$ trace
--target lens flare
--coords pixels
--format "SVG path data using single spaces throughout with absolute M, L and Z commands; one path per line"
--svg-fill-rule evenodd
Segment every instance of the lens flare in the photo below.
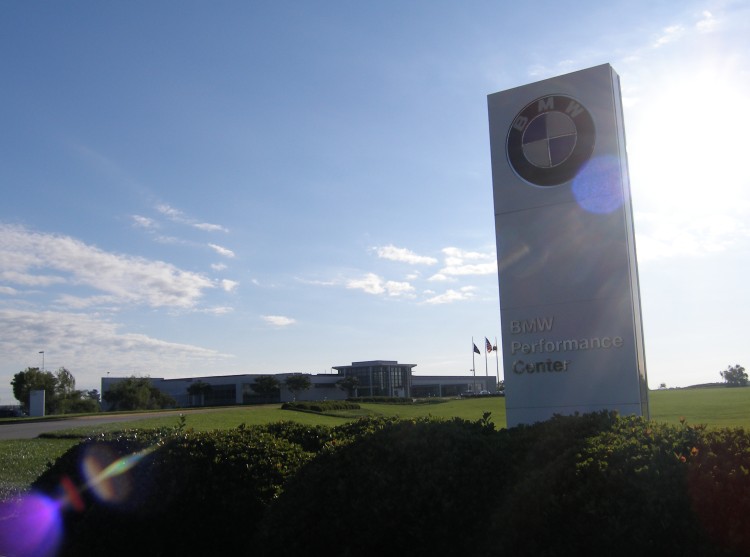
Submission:
M 589 212 L 601 214 L 611 213 L 619 208 L 624 200 L 621 185 L 621 172 L 619 160 L 612 156 L 603 156 L 590 159 L 574 179 L 572 189 L 575 197 L 580 207 Z
M 124 501 L 129 495 L 132 488 L 130 476 L 126 474 L 132 468 L 144 457 L 154 451 L 157 447 L 151 447 L 130 455 L 119 457 L 107 446 L 92 445 L 82 461 L 83 474 L 86 479 L 86 486 L 92 490 L 100 500 L 107 502 L 116 503 Z
M 137 453 L 120 457 L 110 448 L 104 445 L 91 445 L 81 464 L 85 480 L 85 484 L 78 488 L 68 476 L 61 477 L 58 498 L 52 498 L 36 493 L 31 493 L 13 501 L 0 502 L 0 557 L 7 555 L 17 557 L 53 557 L 59 547 L 63 532 L 62 517 L 63 510 L 70 509 L 81 513 L 85 507 L 81 494 L 89 489 L 103 501 L 111 503 L 123 502 L 129 495 L 132 487 L 128 472 L 147 455 L 157 450 L 158 446 L 149 447 Z
M 39 494 L 29 494 L 16 501 L 0 503 L 0 555 L 11 555 L 19 557 L 42 557 L 53 556 L 57 550 L 62 536 L 61 506 L 58 502 Z
M 78 512 L 82 512 L 85 507 L 83 500 L 79 491 L 71 479 L 67 476 L 63 476 L 60 482 L 60 486 L 62 494 L 62 505 L 71 507 Z

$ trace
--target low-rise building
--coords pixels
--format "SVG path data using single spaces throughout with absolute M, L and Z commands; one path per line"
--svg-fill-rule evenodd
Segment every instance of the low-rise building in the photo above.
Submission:
M 167 379 L 163 378 L 149 378 L 152 386 L 175 400 L 177 407 L 220 406 L 297 401 L 328 400 L 344 400 L 350 395 L 345 388 L 339 385 L 340 381 L 348 377 L 355 377 L 354 396 L 410 397 L 414 398 L 429 397 L 458 396 L 467 392 L 478 393 L 482 391 L 496 392 L 497 384 L 495 376 L 421 376 L 411 373 L 416 364 L 400 364 L 396 361 L 384 360 L 354 362 L 350 365 L 332 367 L 337 373 L 310 374 L 310 389 L 292 393 L 285 385 L 286 379 L 295 373 L 246 374 Z M 272 396 L 263 396 L 253 390 L 252 385 L 258 378 L 271 375 L 279 382 L 279 392 Z M 127 378 L 106 376 L 101 379 L 101 393 L 105 393 L 116 383 Z M 192 386 L 201 383 L 210 386 L 198 394 L 190 394 Z M 109 407 L 103 400 L 102 405 L 105 411 Z

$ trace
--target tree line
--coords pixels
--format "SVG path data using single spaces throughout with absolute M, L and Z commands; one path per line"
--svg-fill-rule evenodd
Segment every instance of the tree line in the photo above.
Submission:
M 110 410 L 162 409 L 176 406 L 175 400 L 152 385 L 149 376 L 130 376 L 114 384 L 101 395 L 98 390 L 77 390 L 74 376 L 67 368 L 61 367 L 55 372 L 41 370 L 37 367 L 29 367 L 15 374 L 11 382 L 14 397 L 20 402 L 22 410 L 28 414 L 31 390 L 45 390 L 45 414 L 89 413 L 101 411 L 100 400 L 106 402 Z M 260 375 L 250 387 L 261 400 L 275 401 L 283 384 L 291 393 L 295 401 L 299 393 L 311 388 L 310 374 L 296 373 L 288 376 L 283 382 L 273 375 Z M 728 387 L 743 387 L 748 385 L 748 375 L 743 366 L 737 364 L 719 372 Z M 202 406 L 211 399 L 212 385 L 202 381 L 196 381 L 186 389 L 193 403 Z M 350 396 L 356 396 L 359 382 L 356 376 L 345 376 L 335 384 Z
M 105 402 L 109 410 L 129 410 L 158 409 L 175 407 L 177 403 L 174 398 L 162 392 L 152 384 L 149 376 L 131 376 L 114 383 L 101 396 L 98 390 L 76 390 L 74 374 L 62 366 L 55 372 L 41 370 L 34 366 L 15 374 L 11 382 L 14 396 L 20 403 L 23 412 L 28 413 L 30 408 L 30 392 L 40 390 L 45 391 L 45 414 L 89 413 L 101 411 L 100 401 Z M 282 385 L 291 391 L 295 400 L 299 393 L 312 387 L 310 374 L 297 373 L 288 376 L 283 382 L 273 375 L 260 375 L 250 387 L 261 400 L 276 401 Z M 196 381 L 186 389 L 192 403 L 201 406 L 211 402 L 212 386 L 204 381 Z M 336 384 L 351 396 L 356 392 L 358 381 L 356 377 L 344 377 Z
M 75 379 L 71 372 L 64 367 L 59 368 L 56 372 L 41 370 L 37 367 L 29 367 L 15 375 L 11 381 L 14 397 L 20 402 L 22 410 L 28 414 L 30 403 L 30 391 L 45 390 L 45 414 L 89 413 L 100 411 L 100 395 L 98 390 L 76 390 L 75 385 Z

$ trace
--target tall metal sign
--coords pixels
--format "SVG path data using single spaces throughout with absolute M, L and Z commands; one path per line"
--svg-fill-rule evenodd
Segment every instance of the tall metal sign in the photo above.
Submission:
M 635 244 L 619 77 L 607 64 L 489 95 L 488 103 L 497 249 L 503 359 L 508 427 L 545 420 L 556 414 L 583 413 L 605 409 L 648 417 L 648 397 Z

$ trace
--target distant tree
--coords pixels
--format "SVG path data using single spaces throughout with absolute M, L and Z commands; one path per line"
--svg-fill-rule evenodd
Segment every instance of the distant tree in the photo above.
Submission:
M 359 380 L 357 376 L 350 375 L 343 378 L 336 382 L 337 387 L 341 389 L 346 391 L 348 397 L 352 397 L 357 395 L 357 389 L 359 385 Z
M 55 374 L 57 382 L 56 389 L 58 396 L 67 397 L 75 392 L 75 386 L 76 382 L 74 377 L 71 372 L 64 367 L 60 367 Z
M 93 389 L 84 392 L 84 396 L 97 402 L 97 403 L 100 402 L 101 398 L 99 391 L 97 389 Z
M 37 367 L 29 367 L 26 370 L 16 373 L 11 381 L 14 397 L 19 401 L 23 410 L 28 412 L 30 403 L 30 392 L 37 390 L 45 390 L 45 414 L 53 414 L 55 410 L 57 387 L 57 379 L 53 373 L 48 371 L 42 371 Z
M 264 375 L 256 378 L 256 379 L 251 385 L 251 389 L 257 394 L 261 396 L 265 399 L 270 399 L 278 394 L 280 390 L 280 383 L 276 377 L 269 375 Z
M 311 380 L 309 374 L 299 374 L 289 375 L 285 381 L 285 385 L 288 390 L 292 392 L 293 398 L 296 402 L 297 393 L 309 389 L 311 386 Z
M 75 389 L 75 379 L 72 373 L 63 366 L 55 372 L 41 371 L 37 368 L 28 368 L 24 371 L 16 374 L 11 382 L 13 389 L 14 395 L 21 403 L 23 409 L 28 412 L 30 392 L 34 390 L 45 390 L 45 414 L 86 413 L 99 411 L 99 394 L 97 390 L 85 392 Z M 96 396 L 91 396 L 92 391 Z
M 74 413 L 95 413 L 101 410 L 99 401 L 91 398 L 83 391 L 74 391 L 65 397 L 59 397 L 57 400 L 57 413 L 63 414 Z
M 163 393 L 151 384 L 150 377 L 131 376 L 115 383 L 102 395 L 103 400 L 111 405 L 111 410 L 157 409 L 171 407 L 177 404 L 173 398 Z
M 187 391 L 191 398 L 194 397 L 199 397 L 200 401 L 199 405 L 202 406 L 205 404 L 205 397 L 212 392 L 212 385 L 202 381 L 198 381 L 191 384 L 187 389 Z
M 733 387 L 748 386 L 748 375 L 745 371 L 745 368 L 738 364 L 734 366 L 730 366 L 725 370 L 720 372 L 721 377 L 725 380 L 727 386 Z
M 667 388 L 667 384 L 663 382 L 661 384 L 660 382 L 659 389 L 665 389 Z

